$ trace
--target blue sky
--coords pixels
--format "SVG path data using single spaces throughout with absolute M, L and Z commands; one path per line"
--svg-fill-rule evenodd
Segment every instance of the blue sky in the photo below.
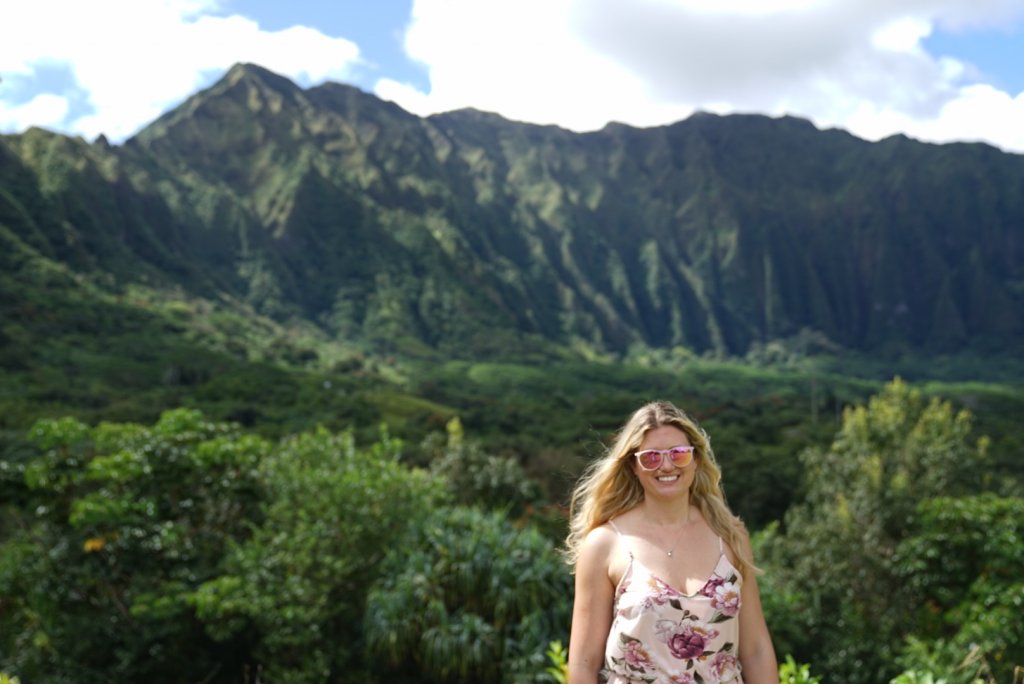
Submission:
M 1017 94 L 1024 92 L 1024 25 L 1019 20 L 1000 28 L 962 31 L 938 31 L 922 41 L 924 48 L 933 54 L 952 56 L 972 65 L 979 70 L 985 80 L 1000 89 Z
M 268 31 L 279 31 L 298 24 L 315 27 L 326 34 L 350 38 L 357 42 L 364 64 L 353 71 L 349 82 L 371 92 L 377 79 L 386 76 L 409 83 L 422 90 L 429 89 L 428 72 L 424 65 L 415 63 L 406 56 L 403 46 L 405 31 L 410 19 L 413 4 L 412 0 L 335 0 L 331 1 L 223 0 L 220 12 L 225 15 L 239 13 L 256 19 L 262 28 Z
M 34 125 L 91 139 L 101 133 L 119 143 L 193 93 L 214 83 L 234 62 L 258 63 L 306 87 L 328 80 L 353 84 L 420 115 L 464 107 L 493 111 L 515 120 L 593 131 L 613 120 L 644 127 L 681 121 L 695 111 L 789 114 L 807 118 L 821 128 L 841 128 L 873 141 L 898 132 L 931 142 L 981 141 L 1024 154 L 1024 3 L 1019 0 L 560 0 L 95 0 L 16 0 L 8 5 L 0 30 L 0 132 L 18 132 Z

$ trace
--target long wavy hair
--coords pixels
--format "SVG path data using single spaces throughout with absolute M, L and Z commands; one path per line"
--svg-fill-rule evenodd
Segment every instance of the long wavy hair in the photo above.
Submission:
M 614 442 L 603 457 L 593 462 L 585 471 L 574 490 L 570 505 L 570 531 L 567 538 L 565 557 L 574 566 L 578 558 L 581 544 L 589 532 L 638 505 L 644 498 L 644 491 L 631 466 L 631 458 L 649 431 L 663 426 L 676 427 L 685 433 L 695 450 L 696 473 L 690 491 L 690 501 L 697 506 L 712 530 L 728 543 L 739 559 L 741 575 L 759 573 L 741 540 L 743 524 L 728 508 L 721 486 L 721 471 L 715 459 L 708 435 L 694 420 L 670 402 L 656 400 L 636 410 L 618 433 Z

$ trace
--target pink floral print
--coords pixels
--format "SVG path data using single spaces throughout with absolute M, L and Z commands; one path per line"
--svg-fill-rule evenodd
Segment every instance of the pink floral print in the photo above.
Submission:
M 725 583 L 726 579 L 716 575 L 711 576 L 699 593 L 704 596 L 709 597 L 713 597 L 715 592 L 718 587 Z
M 632 668 L 640 670 L 646 669 L 650 664 L 650 657 L 646 650 L 644 650 L 640 642 L 636 640 L 630 640 L 623 646 L 624 658 L 625 662 Z
M 730 581 L 717 586 L 713 594 L 710 598 L 712 607 L 729 617 L 736 616 L 739 611 L 741 602 L 740 597 L 740 591 L 738 586 Z
M 700 590 L 693 594 L 683 594 L 661 579 L 633 557 L 615 593 L 614 619 L 606 652 L 605 666 L 609 684 L 743 684 L 738 649 L 742 578 L 723 553 L 716 568 Z
M 668 645 L 669 651 L 675 658 L 684 659 L 692 659 L 702 657 L 709 642 L 718 636 L 718 631 L 706 625 L 689 621 L 684 617 L 678 624 L 668 620 L 660 621 L 657 626 L 657 633 Z
M 715 678 L 715 681 L 724 683 L 734 681 L 739 675 L 739 664 L 737 658 L 730 650 L 723 649 L 714 655 L 711 661 L 710 671 Z

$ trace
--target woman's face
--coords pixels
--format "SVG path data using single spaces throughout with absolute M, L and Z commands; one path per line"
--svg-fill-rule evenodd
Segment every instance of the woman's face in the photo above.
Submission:
M 695 452 L 690 452 L 689 459 L 685 453 L 677 453 L 673 456 L 668 452 L 675 447 L 688 447 L 692 446 L 686 433 L 674 426 L 665 425 L 650 430 L 634 453 L 630 456 L 632 469 L 648 497 L 663 498 L 673 498 L 688 491 L 694 479 L 697 466 Z M 660 454 L 651 455 L 648 465 L 660 457 L 660 463 L 651 470 L 642 467 L 635 454 L 649 450 L 659 450 Z

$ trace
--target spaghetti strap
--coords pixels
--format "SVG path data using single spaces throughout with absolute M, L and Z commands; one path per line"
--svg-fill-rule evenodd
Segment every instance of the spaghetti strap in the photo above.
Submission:
M 622 533 L 611 519 L 607 522 L 613 529 L 617 535 L 620 541 L 620 543 L 625 544 L 625 542 Z M 630 560 L 630 563 L 632 563 L 634 556 L 631 549 L 627 547 L 626 550 Z
M 723 541 L 721 536 L 719 536 L 719 545 L 720 555 L 724 555 L 724 546 Z

